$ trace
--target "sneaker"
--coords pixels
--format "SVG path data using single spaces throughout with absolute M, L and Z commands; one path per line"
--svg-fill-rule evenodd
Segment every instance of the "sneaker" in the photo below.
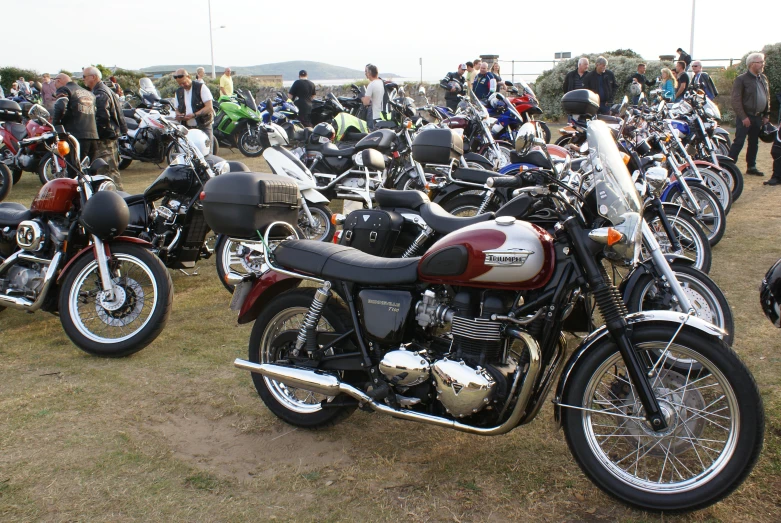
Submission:
M 781 185 L 781 179 L 775 177 L 771 177 L 769 180 L 764 182 L 763 185 L 773 186 L 780 185 Z
M 760 171 L 755 167 L 751 167 L 746 170 L 746 174 L 758 176 L 764 176 L 764 173 Z

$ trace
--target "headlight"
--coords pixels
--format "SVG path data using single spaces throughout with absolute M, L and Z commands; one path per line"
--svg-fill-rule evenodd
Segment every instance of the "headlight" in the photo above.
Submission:
M 115 191 L 118 189 L 113 181 L 103 181 L 98 187 L 98 191 Z
M 616 224 L 612 227 L 603 227 L 589 231 L 589 238 L 598 243 L 606 244 L 606 253 L 609 258 L 616 258 L 616 255 L 626 261 L 635 264 L 641 252 L 642 244 L 642 218 L 640 214 L 633 212 L 628 212 L 621 216 L 622 221 Z

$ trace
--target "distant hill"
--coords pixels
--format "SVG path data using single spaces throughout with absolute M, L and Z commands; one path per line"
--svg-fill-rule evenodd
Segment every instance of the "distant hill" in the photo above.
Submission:
M 313 61 L 289 61 L 285 62 L 273 63 L 250 66 L 231 66 L 232 70 L 238 75 L 282 75 L 284 80 L 298 79 L 298 72 L 302 69 L 307 71 L 310 80 L 359 79 L 364 77 L 364 71 Z M 180 67 L 184 67 L 191 73 L 199 67 L 204 67 L 208 74 L 211 70 L 211 65 L 159 65 L 142 68 L 142 72 L 153 72 L 172 71 Z M 385 78 L 390 78 L 398 75 L 381 71 L 381 75 Z M 225 66 L 215 66 L 215 70 L 221 74 Z

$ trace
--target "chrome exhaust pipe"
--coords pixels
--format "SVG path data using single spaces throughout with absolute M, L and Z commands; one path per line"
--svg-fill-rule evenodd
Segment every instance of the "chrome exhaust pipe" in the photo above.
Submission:
M 289 386 L 303 389 L 329 396 L 335 396 L 340 393 L 346 394 L 377 411 L 396 418 L 410 420 L 478 435 L 492 436 L 507 433 L 518 425 L 523 418 L 541 368 L 539 345 L 532 337 L 524 332 L 519 332 L 515 335 L 526 343 L 530 353 L 529 369 L 522 381 L 521 391 L 510 415 L 503 424 L 493 427 L 475 427 L 449 419 L 404 409 L 398 409 L 376 401 L 361 390 L 340 381 L 335 376 L 315 370 L 276 364 L 259 364 L 240 359 L 233 361 L 236 367 L 259 374 Z

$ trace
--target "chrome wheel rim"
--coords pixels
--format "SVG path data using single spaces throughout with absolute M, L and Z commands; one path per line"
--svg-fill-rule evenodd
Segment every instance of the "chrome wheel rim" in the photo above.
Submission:
M 113 254 L 109 262 L 113 281 L 117 289 L 114 300 L 110 300 L 102 289 L 97 261 L 93 260 L 78 274 L 70 291 L 69 300 L 69 317 L 80 334 L 97 343 L 117 343 L 130 339 L 146 326 L 151 319 L 157 307 L 158 287 L 150 268 L 134 256 L 126 254 Z
M 262 147 L 259 139 L 255 136 L 248 130 L 241 135 L 240 140 L 240 144 L 242 148 L 251 154 L 257 153 L 261 151 Z
M 629 379 L 622 357 L 617 352 L 608 358 L 591 377 L 584 394 L 583 405 L 595 411 L 583 411 L 582 422 L 587 442 L 594 455 L 608 472 L 621 481 L 633 487 L 649 492 L 669 494 L 684 492 L 698 488 L 718 476 L 734 454 L 737 442 L 740 422 L 736 396 L 726 378 L 714 364 L 692 349 L 673 343 L 667 351 L 665 341 L 635 344 L 637 351 L 648 351 L 649 359 L 657 364 L 658 374 L 650 381 L 669 426 L 665 431 L 655 432 L 643 418 L 643 408 Z M 683 368 L 670 369 L 670 362 L 691 361 Z M 694 362 L 708 372 L 694 371 Z
M 720 227 L 722 218 L 715 201 L 706 193 L 702 191 L 697 187 L 691 187 L 690 189 L 700 208 L 700 212 L 697 214 L 697 218 L 707 237 L 711 239 L 716 236 Z M 690 208 L 687 201 L 679 193 L 675 197 L 672 202 Z
M 260 344 L 260 363 L 274 363 L 280 360 L 284 355 L 280 353 L 279 347 L 273 345 L 274 340 L 285 331 L 299 331 L 308 312 L 308 308 L 301 307 L 287 309 L 277 314 L 268 324 L 263 333 Z M 297 388 L 291 387 L 269 378 L 263 377 L 266 386 L 275 400 L 291 411 L 303 414 L 309 414 L 320 411 L 322 401 L 330 401 L 332 397 Z M 330 332 L 334 330 L 325 318 L 321 318 L 316 331 L 323 332 Z
M 304 210 L 299 211 L 298 225 L 304 233 L 306 239 L 318 241 L 323 241 L 325 238 L 329 229 L 329 220 L 327 214 L 321 209 L 310 205 L 309 209 L 311 216 L 315 223 L 311 225 Z
M 224 271 L 226 274 L 232 271 L 244 275 L 254 272 L 259 272 L 264 261 L 264 256 L 262 252 L 251 249 L 238 242 L 234 242 L 230 239 L 226 239 L 221 255 L 221 260 Z
M 708 169 L 700 169 L 700 173 L 706 186 L 715 194 L 724 209 L 728 208 L 730 203 L 731 191 L 728 183 L 720 174 Z
M 675 251 L 659 218 L 654 218 L 652 222 L 649 224 L 661 248 L 663 253 L 670 253 L 679 254 L 693 260 L 697 268 L 702 270 L 705 260 L 705 246 L 700 236 L 694 228 L 685 220 L 679 219 L 675 216 L 668 215 L 667 217 L 682 248 L 682 251 Z
M 699 281 L 687 274 L 681 273 L 676 273 L 676 277 L 696 312 L 697 317 L 721 328 L 725 328 L 725 319 L 724 312 L 719 305 L 718 299 L 711 290 Z M 650 308 L 644 308 L 647 299 L 650 300 L 654 298 L 654 294 L 659 292 L 656 280 L 652 280 L 641 290 L 640 308 L 639 312 L 646 310 L 659 310 L 659 307 L 655 305 Z M 680 306 L 676 305 L 672 310 L 682 312 Z

